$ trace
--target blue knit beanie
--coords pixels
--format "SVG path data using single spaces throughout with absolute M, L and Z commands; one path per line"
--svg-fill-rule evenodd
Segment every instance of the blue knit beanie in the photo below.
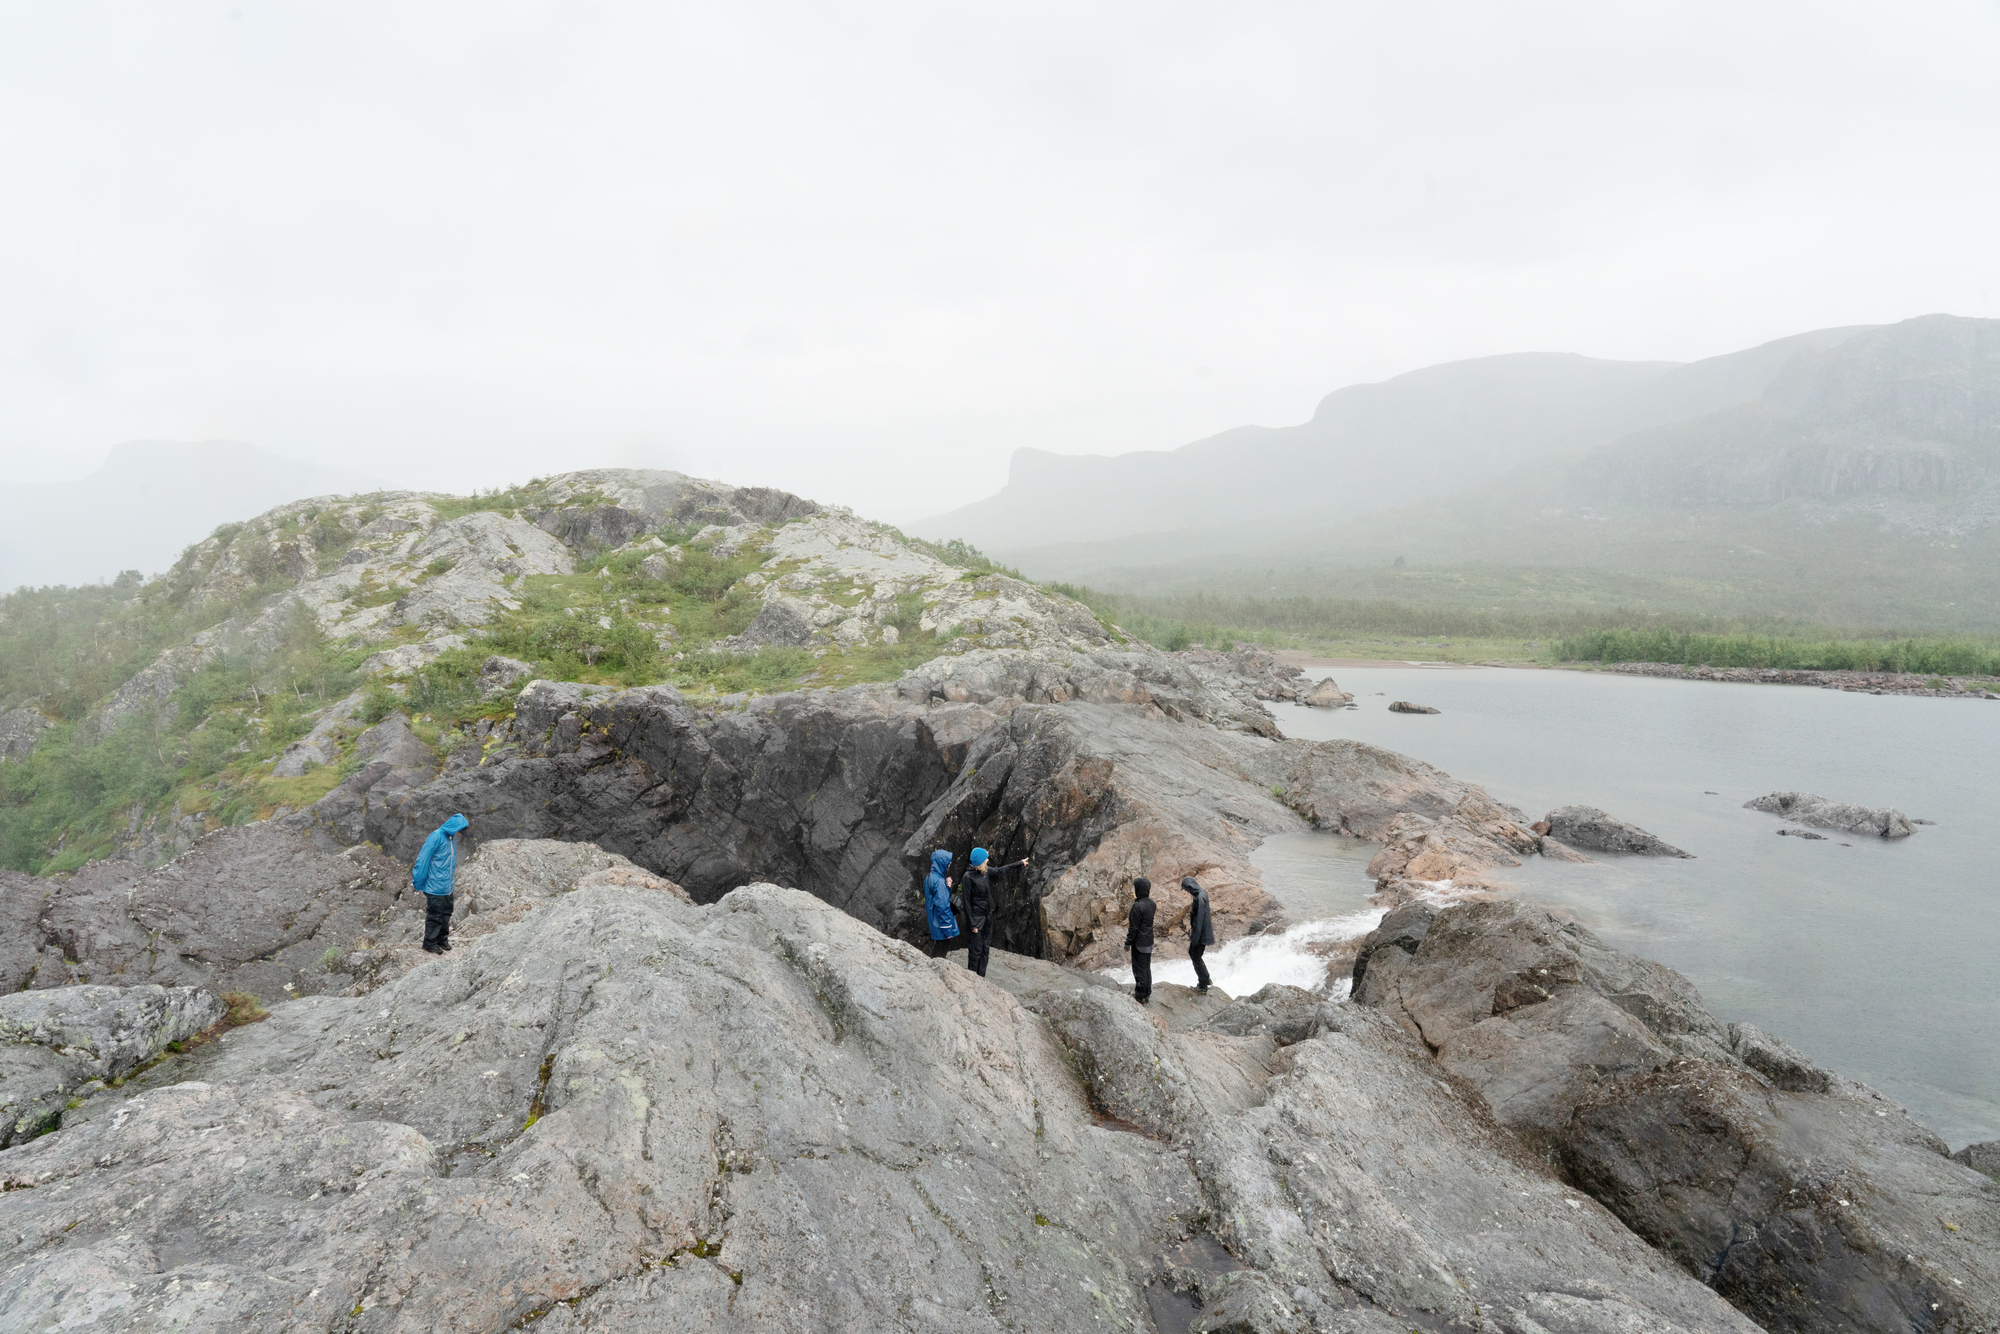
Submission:
M 970 862 L 975 868 L 984 864 L 990 859 L 987 850 L 980 848 L 974 848 L 970 854 Z

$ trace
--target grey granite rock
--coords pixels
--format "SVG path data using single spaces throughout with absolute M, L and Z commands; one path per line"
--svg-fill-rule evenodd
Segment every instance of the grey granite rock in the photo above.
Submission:
M 54 724 L 35 707 L 23 706 L 0 712 L 0 762 L 24 758 L 32 754 L 43 732 Z
M 1472 1089 L 1497 1119 L 1645 1237 L 1772 1330 L 1899 1329 L 1934 1300 L 1955 1314 L 1928 1327 L 1983 1329 L 1969 1314 L 2000 1309 L 2000 1248 L 1981 1239 L 2000 1236 L 2000 1189 L 1945 1160 L 1943 1145 L 1880 1095 L 1826 1073 L 1792 1048 L 1746 1025 L 1723 1026 L 1707 1013 L 1693 987 L 1670 969 L 1611 950 L 1586 930 L 1533 905 L 1494 900 L 1425 911 L 1423 904 L 1398 909 L 1363 945 L 1353 993 L 1362 1006 L 1384 1013 L 1435 1054 L 1436 1065 Z M 1950 1227 L 1918 1220 L 1943 1204 Z
M 246 991 L 270 1003 L 297 993 L 346 990 L 351 980 L 326 968 L 327 951 L 345 952 L 355 940 L 380 934 L 398 918 L 419 918 L 421 909 L 380 864 L 365 855 L 326 854 L 307 839 L 266 822 L 226 828 L 206 836 L 165 866 L 149 871 L 127 863 L 93 862 L 65 881 L 45 882 L 46 903 L 36 927 L 44 953 L 32 985 L 39 987 L 82 981 L 205 987 L 213 991 Z M 76 961 L 75 969 L 51 967 L 64 958 Z
M 1332 677 L 1326 677 L 1315 684 L 1299 701 L 1306 706 L 1320 708 L 1338 708 L 1346 706 L 1353 698 L 1351 693 L 1343 691 Z
M 196 988 L 147 986 L 120 987 L 84 985 L 0 995 L 0 1150 L 57 1125 L 75 1095 L 122 1077 L 176 1043 L 221 1021 L 228 1009 L 218 997 Z
M 1547 817 L 1550 835 L 1569 847 L 1583 850 L 1628 855 L 1688 858 L 1692 855 L 1670 845 L 1644 830 L 1617 819 L 1594 807 L 1573 805 L 1552 811 Z
M 404 794 L 436 777 L 439 767 L 437 756 L 411 731 L 407 714 L 394 712 L 359 736 L 353 758 L 359 767 L 328 795 L 310 807 L 279 818 L 276 823 L 289 830 L 310 836 L 324 851 L 335 852 L 367 841 L 386 847 L 404 832 L 398 802 Z M 402 855 L 412 858 L 423 837 L 442 820 L 442 816 L 425 829 Z
M 483 662 L 478 679 L 482 698 L 493 699 L 515 691 L 534 677 L 533 664 L 500 655 L 491 655 Z
M 2000 1139 L 1967 1145 L 1952 1155 L 1953 1160 L 1982 1172 L 1988 1176 L 2000 1179 Z
M 1991 1331 L 2000 1317 L 2000 1183 L 1950 1160 L 1935 1136 L 1877 1093 L 1845 1083 L 1832 1094 L 1778 1090 L 1743 1068 L 1688 1059 L 1610 1086 L 1578 1107 L 1563 1147 L 1563 1163 L 1572 1176 L 1644 1238 L 1676 1258 L 1773 1334 L 1810 1334 L 1835 1329 L 1863 1334 L 1899 1334 L 1912 1329 Z
M 356 691 L 323 711 L 310 732 L 304 737 L 289 744 L 273 765 L 273 777 L 298 777 L 314 767 L 334 763 L 341 757 L 341 734 L 354 726 L 364 700 L 364 692 Z
M 1745 802 L 1745 808 L 1763 811 L 1804 825 L 1888 839 L 1900 839 L 1915 832 L 1912 822 L 1899 811 L 1889 808 L 1871 808 L 1827 799 L 1813 794 L 1794 792 L 1776 792 Z
M 757 884 L 706 907 L 599 887 L 576 890 L 361 999 L 309 998 L 80 1110 L 63 1130 L 0 1156 L 0 1234 L 19 1239 L 0 1259 L 0 1325 L 37 1329 L 89 1290 L 98 1322 L 116 1328 L 169 1318 L 180 1329 L 498 1330 L 521 1322 L 570 1331 L 1148 1330 L 1154 1295 L 1190 1290 L 1189 1324 L 1212 1330 L 1398 1331 L 1410 1328 L 1751 1333 L 1746 1320 L 1516 1148 L 1392 1023 L 1351 1006 L 1283 1049 L 1268 1036 L 1170 1028 L 1108 988 L 1031 986 L 1048 1022 L 999 987 L 881 935 L 806 895 Z

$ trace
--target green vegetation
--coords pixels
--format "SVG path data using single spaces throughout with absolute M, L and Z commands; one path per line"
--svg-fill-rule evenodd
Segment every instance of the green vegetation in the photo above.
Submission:
M 1693 634 L 1664 631 L 1605 630 L 1564 639 L 1555 646 L 1556 657 L 1566 661 L 1653 662 L 1700 666 L 1911 673 L 1945 676 L 2000 676 L 2000 641 L 1963 639 L 1843 640 L 1783 639 L 1774 636 Z
M 219 655 L 189 674 L 165 702 L 151 702 L 102 733 L 82 719 L 91 702 L 72 684 L 55 693 L 59 720 L 30 757 L 0 765 L 0 866 L 43 874 L 69 870 L 112 851 L 118 836 L 139 819 L 179 806 L 183 814 L 201 814 L 213 827 L 260 817 L 279 805 L 300 806 L 326 794 L 343 775 L 324 767 L 293 779 L 272 778 L 264 764 L 308 729 L 307 715 L 356 689 L 359 665 L 370 650 L 336 650 L 303 611 L 286 624 L 270 652 Z M 103 680 L 94 697 L 100 699 L 200 621 L 176 614 L 173 607 L 130 598 L 83 633 L 56 616 L 47 640 L 32 643 L 33 628 L 49 623 L 40 617 L 10 617 L 0 628 L 0 665 L 31 688 L 47 671 L 56 681 Z M 50 592 L 74 596 L 79 590 L 44 590 L 5 600 L 37 611 Z

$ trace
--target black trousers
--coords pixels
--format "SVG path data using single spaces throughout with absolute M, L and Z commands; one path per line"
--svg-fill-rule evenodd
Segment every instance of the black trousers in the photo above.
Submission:
M 1152 986 L 1151 966 L 1152 962 L 1151 952 L 1136 950 L 1131 951 L 1131 956 L 1135 982 L 1134 999 L 1143 1002 L 1149 999 Z
M 987 929 L 970 929 L 967 934 L 968 964 L 969 969 L 982 977 L 986 976 L 990 957 L 990 925 Z
M 425 926 L 423 943 L 425 949 L 442 949 L 449 947 L 449 927 L 454 905 L 454 897 L 450 895 L 435 895 L 425 894 Z
M 1198 988 L 1207 988 L 1211 986 L 1211 978 L 1203 960 L 1203 956 L 1206 946 L 1198 946 L 1190 949 L 1189 956 L 1196 972 Z

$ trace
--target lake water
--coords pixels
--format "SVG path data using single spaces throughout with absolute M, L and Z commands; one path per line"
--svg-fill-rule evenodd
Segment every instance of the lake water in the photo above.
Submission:
M 1702 683 L 1559 671 L 1387 667 L 1325 671 L 1356 696 L 1357 711 L 1270 706 L 1289 737 L 1352 738 L 1394 749 L 1471 781 L 1535 819 L 1564 804 L 1593 804 L 1694 854 L 1696 859 L 1605 858 L 1586 866 L 1532 859 L 1508 876 L 1530 897 L 1565 907 L 1613 946 L 1664 962 L 1690 976 L 1720 1019 L 1750 1022 L 1899 1101 L 1956 1146 L 2000 1136 L 2000 899 L 1992 850 L 2000 825 L 2000 703 L 1849 694 L 1806 687 Z M 1305 935 L 1366 929 L 1369 845 L 1325 834 L 1270 839 L 1255 859 Z M 1896 843 L 1828 832 L 1825 842 L 1776 836 L 1785 823 L 1741 803 L 1783 789 L 1898 810 L 1937 822 Z M 1270 941 L 1239 947 L 1226 987 L 1239 994 L 1308 966 L 1303 952 Z M 1440 715 L 1392 715 L 1386 705 L 1401 698 L 1437 707 Z

